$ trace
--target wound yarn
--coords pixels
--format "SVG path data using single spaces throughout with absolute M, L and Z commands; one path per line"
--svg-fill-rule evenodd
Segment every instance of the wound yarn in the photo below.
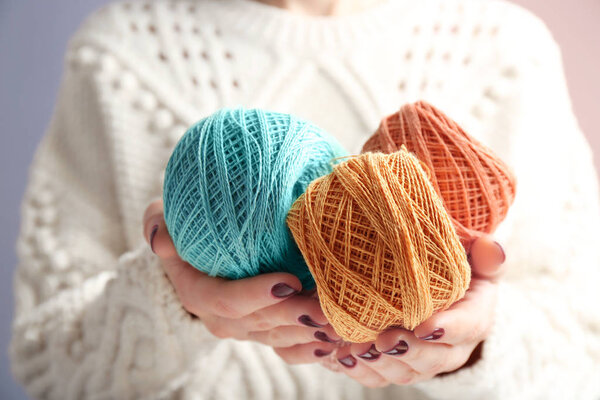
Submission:
M 314 277 L 322 309 L 335 331 L 346 341 L 362 343 L 375 340 L 378 334 L 393 325 L 413 329 L 436 311 L 445 309 L 464 296 L 470 281 L 470 269 L 465 252 L 454 229 L 451 220 L 420 162 L 404 148 L 392 154 L 366 153 L 349 159 L 335 166 L 333 172 L 314 181 L 294 203 L 287 218 L 288 225 Z
M 255 109 L 234 108 L 220 110 L 192 126 L 182 137 L 172 153 L 165 172 L 163 194 L 165 219 L 168 231 L 181 258 L 206 274 L 232 279 L 238 279 L 270 272 L 287 272 L 297 275 L 305 289 L 314 287 L 314 281 L 286 225 L 286 216 L 294 200 L 303 193 L 311 181 L 332 171 L 331 159 L 346 155 L 346 151 L 334 138 L 318 127 L 292 115 Z
M 471 241 L 482 233 L 492 233 L 505 217 L 514 200 L 516 188 L 516 179 L 510 169 L 493 151 L 470 136 L 454 121 L 438 109 L 424 101 L 420 101 L 413 104 L 407 104 L 401 107 L 400 111 L 383 119 L 377 131 L 368 139 L 363 148 L 362 152 L 377 151 L 388 153 L 398 151 L 403 145 L 424 163 L 429 171 L 431 180 L 435 189 L 442 199 L 447 210 L 451 216 L 463 244 L 468 248 Z

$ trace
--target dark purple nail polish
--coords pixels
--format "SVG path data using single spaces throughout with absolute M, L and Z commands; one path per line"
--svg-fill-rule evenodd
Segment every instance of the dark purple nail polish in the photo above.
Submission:
M 299 292 L 295 289 L 284 283 L 279 283 L 275 285 L 274 285 L 271 290 L 272 295 L 278 298 L 281 298 L 288 297 L 294 294 L 298 293 Z
M 504 263 L 506 258 L 505 253 L 503 248 L 499 243 L 495 241 L 494 243 L 497 245 L 500 250 L 502 254 L 501 264 Z
M 153 241 L 159 227 L 158 224 L 156 225 L 154 225 L 151 232 L 149 240 L 150 242 L 151 249 L 154 253 L 153 242 Z
M 314 355 L 317 357 L 324 357 L 332 353 L 330 352 L 332 351 L 325 351 L 320 349 L 316 349 L 315 351 L 314 349 Z
M 424 337 L 420 337 L 420 339 L 425 340 L 436 340 L 440 338 L 444 335 L 445 332 L 443 328 L 437 328 L 429 335 Z
M 328 337 L 328 336 L 325 332 L 319 331 L 317 331 L 314 333 L 314 337 L 319 340 L 325 342 L 331 343 L 335 343 L 337 342 Z
M 368 361 L 374 361 L 378 359 L 381 355 L 382 354 L 378 351 L 377 351 L 374 345 L 371 345 L 371 346 L 368 351 L 357 356 L 361 358 Z
M 324 325 L 319 324 L 314 321 L 309 315 L 301 315 L 298 319 L 299 322 L 304 325 L 310 327 L 318 328 L 322 328 Z
M 409 347 L 406 341 L 402 340 L 401 339 L 392 349 L 382 352 L 388 355 L 392 355 L 394 356 L 401 355 L 407 352 L 409 348 Z
M 347 368 L 351 368 L 355 367 L 357 362 L 355 358 L 351 355 L 349 355 L 345 357 L 337 360 L 341 363 L 341 364 Z

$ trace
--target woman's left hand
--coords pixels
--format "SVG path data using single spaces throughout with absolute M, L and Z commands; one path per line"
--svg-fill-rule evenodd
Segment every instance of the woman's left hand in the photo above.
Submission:
M 321 363 L 327 368 L 345 373 L 367 387 L 382 387 L 391 384 L 405 385 L 427 380 L 441 373 L 450 372 L 471 364 L 479 358 L 483 342 L 487 337 L 492 325 L 497 292 L 496 279 L 501 275 L 504 256 L 503 249 L 488 237 L 484 237 L 473 244 L 470 254 L 473 275 L 469 289 L 464 298 L 446 310 L 436 313 L 412 331 L 397 328 L 391 329 L 381 334 L 375 342 L 343 345 L 328 357 L 322 359 Z M 301 350 L 297 348 L 291 353 L 279 348 L 280 355 L 294 358 L 294 353 Z

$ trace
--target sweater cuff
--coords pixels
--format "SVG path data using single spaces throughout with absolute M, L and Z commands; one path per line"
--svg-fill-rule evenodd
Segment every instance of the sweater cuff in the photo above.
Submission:
M 188 374 L 194 364 L 214 351 L 218 340 L 205 327 L 200 320 L 192 316 L 182 307 L 174 289 L 163 270 L 160 260 L 145 243 L 132 251 L 120 257 L 115 279 L 108 282 L 105 292 L 106 304 L 100 304 L 104 309 L 104 321 L 90 321 L 90 326 L 105 326 L 113 328 L 104 330 L 104 334 L 97 352 L 100 361 L 104 360 L 103 354 L 112 354 L 111 358 L 107 358 L 94 369 L 98 375 L 108 374 L 112 377 L 110 382 L 111 392 L 125 398 L 139 398 L 164 392 L 169 393 L 184 384 L 189 378 Z M 88 312 L 85 318 L 96 319 L 95 312 Z M 103 390 L 99 386 L 93 392 Z

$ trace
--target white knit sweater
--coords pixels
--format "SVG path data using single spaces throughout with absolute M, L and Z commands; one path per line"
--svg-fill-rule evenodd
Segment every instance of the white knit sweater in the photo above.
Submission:
M 565 84 L 559 50 L 542 22 L 525 11 L 501 1 L 437 0 L 400 0 L 377 6 L 359 15 L 336 18 L 300 17 L 262 4 L 241 0 L 199 1 L 165 1 L 116 3 L 93 14 L 70 41 L 60 93 L 52 121 L 36 154 L 22 208 L 22 228 L 18 244 L 19 264 L 15 279 L 17 309 L 10 351 L 14 373 L 32 397 L 59 399 L 118 399 L 149 398 L 216 399 L 592 399 L 600 396 L 600 320 L 598 286 L 600 280 L 598 187 L 588 146 L 575 121 Z M 188 126 L 222 106 L 241 105 L 294 113 L 314 121 L 338 137 L 352 151 L 357 152 L 383 116 L 395 112 L 404 102 L 426 99 L 452 116 L 476 137 L 493 148 L 515 170 L 519 183 L 516 203 L 496 235 L 506 248 L 508 274 L 500 286 L 495 325 L 485 344 L 482 359 L 470 368 L 414 386 L 367 389 L 341 374 L 332 373 L 318 364 L 288 366 L 270 348 L 256 343 L 217 339 L 183 310 L 159 263 L 143 240 L 141 220 L 146 205 L 161 194 L 162 174 L 173 146 Z

